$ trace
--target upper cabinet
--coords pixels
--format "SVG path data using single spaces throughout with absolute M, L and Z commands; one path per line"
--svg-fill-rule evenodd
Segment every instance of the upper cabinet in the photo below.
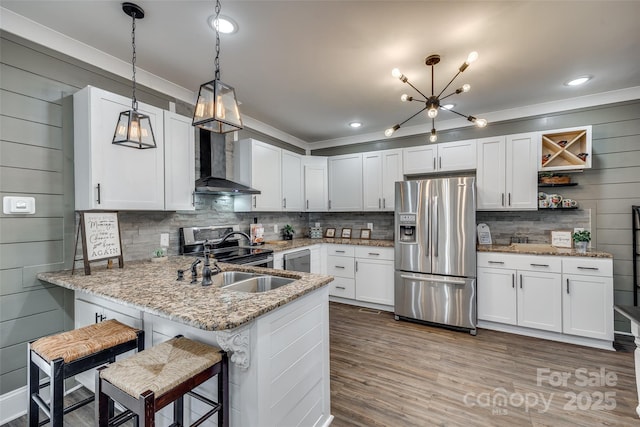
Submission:
M 514 135 L 485 138 L 477 140 L 477 210 L 537 210 L 537 202 L 536 133 L 528 133 Z
M 592 160 L 592 129 L 590 125 L 585 127 L 569 128 L 540 132 L 540 155 L 538 165 L 538 171 L 581 170 L 591 168 Z
M 363 211 L 363 165 L 362 161 L 363 157 L 362 153 L 346 155 L 335 156 L 328 158 L 329 183 L 329 205 L 328 207 L 330 211 Z
M 304 197 L 303 162 L 303 156 L 286 150 L 282 150 L 282 193 L 283 203 L 282 205 L 283 211 L 291 211 L 300 212 L 305 210 L 303 201 Z
M 243 139 L 234 144 L 234 179 L 238 182 L 261 191 L 260 195 L 242 196 L 234 196 L 234 207 L 236 211 L 283 211 L 282 186 L 282 149 L 253 139 Z
M 401 149 L 380 151 L 364 153 L 362 162 L 363 170 L 363 205 L 365 211 L 393 211 L 395 199 L 395 181 L 403 181 L 403 161 Z
M 193 209 L 192 198 L 194 187 L 194 168 L 193 131 L 174 121 L 165 126 L 163 110 L 140 102 L 137 110 L 149 116 L 158 148 L 141 150 L 112 144 L 116 123 L 120 113 L 131 108 L 131 99 L 89 86 L 74 94 L 74 142 L 75 210 L 103 209 L 110 210 L 160 210 Z M 165 170 L 165 158 L 172 160 L 171 170 Z M 165 127 L 171 131 L 165 139 Z M 175 158 L 176 150 L 183 150 Z M 167 202 L 165 206 L 165 190 Z
M 328 163 L 326 157 L 316 156 L 305 156 L 303 160 L 304 174 L 304 210 L 311 212 L 322 212 L 328 210 Z
M 441 172 L 471 170 L 476 169 L 476 140 L 466 140 L 464 141 L 459 141 L 413 147 L 403 149 L 403 162 L 405 175 L 414 175 Z
M 192 125 L 192 118 L 179 115 L 168 111 L 164 111 L 165 154 L 164 158 L 165 180 L 165 210 L 195 210 L 194 195 L 195 169 L 195 129 Z

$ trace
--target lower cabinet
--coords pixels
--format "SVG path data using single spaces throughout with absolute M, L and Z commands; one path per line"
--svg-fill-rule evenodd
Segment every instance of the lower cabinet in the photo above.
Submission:
M 613 297 L 612 260 L 599 258 L 522 255 L 482 252 L 478 256 L 477 283 L 478 327 L 500 330 L 602 348 L 612 349 L 613 336 Z
M 394 304 L 394 249 L 369 246 L 345 245 L 338 245 L 328 244 L 327 249 L 327 267 L 326 274 L 334 276 L 334 281 L 330 285 L 329 292 L 331 296 L 345 299 L 350 301 L 342 301 L 357 305 L 369 306 L 382 309 L 391 310 Z

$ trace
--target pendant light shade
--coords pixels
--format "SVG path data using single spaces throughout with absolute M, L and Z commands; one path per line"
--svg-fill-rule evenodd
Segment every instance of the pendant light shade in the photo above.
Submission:
M 216 0 L 215 9 L 215 19 L 213 20 L 216 38 L 214 63 L 215 69 L 214 80 L 201 85 L 196 103 L 192 125 L 212 132 L 221 134 L 236 131 L 242 129 L 243 125 L 239 110 L 234 88 L 222 82 L 220 78 L 220 37 L 219 22 L 221 6 L 220 1 Z
M 138 103 L 136 97 L 136 69 L 135 65 L 136 57 L 135 32 L 136 26 L 135 27 L 136 19 L 144 19 L 144 12 L 142 8 L 132 3 L 125 2 L 122 5 L 123 12 L 132 18 L 132 67 L 133 71 L 132 80 L 132 109 L 120 113 L 112 142 L 113 144 L 140 149 L 156 148 L 156 142 L 149 116 L 138 112 Z
M 120 113 L 113 140 L 113 144 L 117 144 L 134 148 L 144 149 L 147 148 L 156 148 L 155 139 L 150 120 L 148 115 L 142 114 L 135 110 L 129 110 Z
M 195 109 L 193 121 L 193 125 L 210 131 L 216 133 L 225 133 L 240 130 L 243 126 L 239 111 L 234 88 L 218 80 L 214 80 L 200 86 L 198 98 Z

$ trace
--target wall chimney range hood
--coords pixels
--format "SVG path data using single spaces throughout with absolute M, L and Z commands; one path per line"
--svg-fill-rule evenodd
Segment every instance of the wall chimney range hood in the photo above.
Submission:
M 195 192 L 199 194 L 222 195 L 233 196 L 260 194 L 260 191 L 245 185 L 226 179 L 226 164 L 225 141 L 225 135 L 212 133 L 203 129 L 199 129 L 200 151 L 200 172 L 201 178 L 196 180 L 195 185 Z

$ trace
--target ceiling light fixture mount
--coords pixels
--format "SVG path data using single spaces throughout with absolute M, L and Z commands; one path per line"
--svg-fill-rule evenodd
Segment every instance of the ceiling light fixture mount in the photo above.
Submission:
M 417 99 L 406 94 L 401 95 L 401 101 L 405 102 L 410 101 L 417 101 L 424 104 L 423 108 L 402 122 L 393 126 L 385 131 L 385 135 L 389 137 L 395 133 L 400 127 L 423 111 L 427 110 L 427 117 L 431 119 L 432 123 L 432 128 L 429 139 L 432 143 L 437 141 L 437 135 L 435 127 L 435 118 L 437 117 L 439 109 L 452 112 L 474 123 L 479 127 L 485 127 L 488 121 L 472 116 L 467 116 L 452 109 L 452 104 L 441 105 L 443 100 L 453 95 L 470 91 L 470 85 L 466 84 L 445 96 L 441 96 L 444 92 L 458 76 L 468 68 L 468 66 L 478 58 L 478 54 L 474 51 L 469 54 L 466 61 L 460 66 L 457 73 L 441 91 L 438 95 L 435 95 L 434 86 L 434 66 L 438 64 L 441 60 L 440 55 L 436 54 L 430 55 L 425 59 L 425 65 L 431 68 L 431 96 L 425 95 L 410 82 L 407 77 L 396 68 L 392 70 L 392 76 L 399 78 L 402 82 L 408 84 L 425 99 Z
M 215 54 L 215 58 L 214 62 L 215 70 L 214 80 L 201 85 L 199 91 L 194 113 L 192 125 L 216 133 L 226 133 L 236 131 L 243 128 L 242 120 L 240 116 L 239 110 L 234 88 L 224 83 L 220 80 L 220 33 L 218 25 L 214 25 L 216 35 Z M 221 6 L 220 1 L 216 0 L 214 22 L 219 21 Z
M 156 148 L 156 143 L 149 116 L 138 112 L 138 103 L 136 97 L 136 46 L 135 41 L 136 19 L 141 19 L 145 17 L 143 9 L 133 3 L 126 2 L 121 4 L 123 12 L 132 18 L 132 107 L 131 109 L 120 113 L 112 142 L 112 144 L 141 149 Z

